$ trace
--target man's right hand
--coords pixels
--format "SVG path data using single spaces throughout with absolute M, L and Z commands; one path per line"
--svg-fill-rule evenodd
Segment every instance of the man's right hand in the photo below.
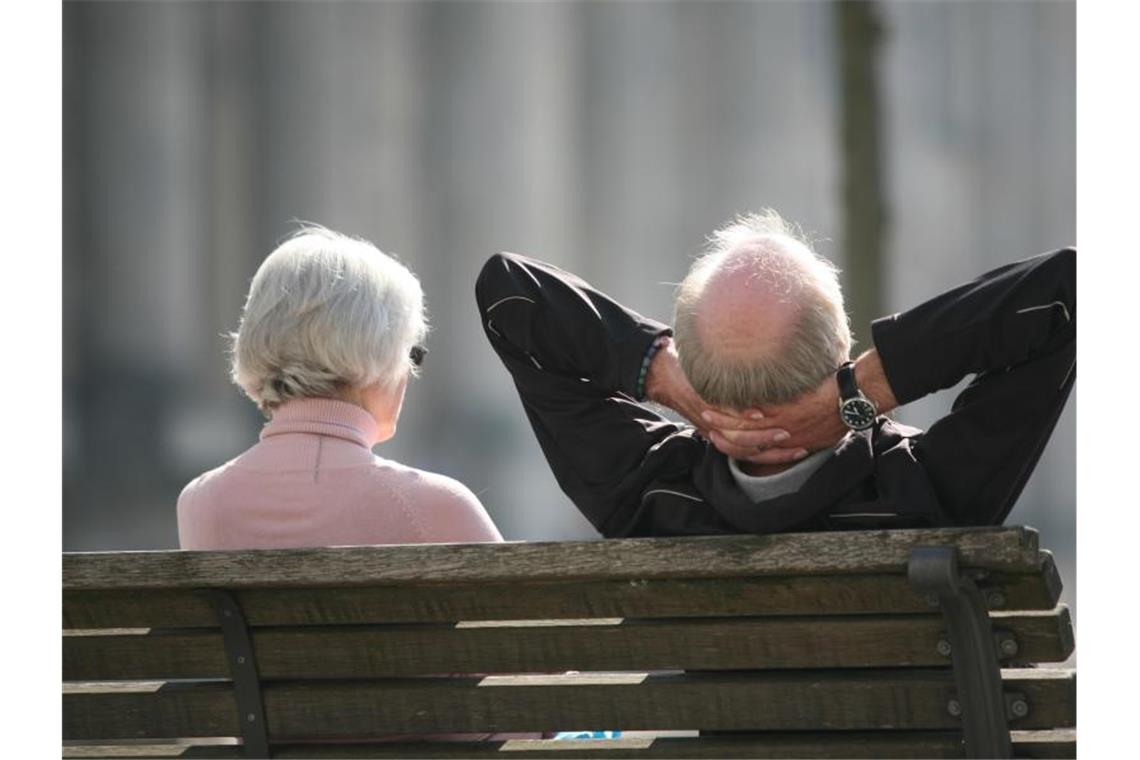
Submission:
M 788 432 L 764 419 L 760 410 L 744 410 L 739 413 L 715 408 L 707 404 L 692 387 L 684 374 L 673 342 L 670 338 L 655 354 L 646 377 L 646 394 L 649 400 L 674 410 L 690 422 L 724 454 L 738 460 L 771 465 L 798 461 L 807 455 L 807 450 L 800 448 L 787 448 Z M 747 431 L 747 444 L 733 443 L 725 433 L 738 437 L 742 431 Z
M 839 391 L 834 376 L 829 376 L 823 380 L 817 388 L 788 403 L 764 407 L 751 425 L 745 425 L 741 415 L 725 415 L 714 410 L 706 413 L 709 425 L 721 427 L 725 437 L 738 446 L 747 446 L 761 439 L 758 430 L 766 428 L 788 430 L 793 434 L 779 444 L 785 450 L 793 449 L 813 452 L 835 446 L 848 432 L 839 415 Z M 855 363 L 856 381 L 863 393 L 875 403 L 880 415 L 888 413 L 899 405 L 891 387 L 877 350 L 872 349 L 863 353 Z

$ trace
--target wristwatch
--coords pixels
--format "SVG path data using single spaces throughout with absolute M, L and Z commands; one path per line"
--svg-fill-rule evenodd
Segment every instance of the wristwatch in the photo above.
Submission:
M 859 390 L 856 381 L 854 367 L 854 362 L 848 361 L 839 367 L 836 376 L 840 395 L 839 406 L 839 413 L 842 421 L 850 430 L 861 431 L 870 428 L 873 424 L 878 412 L 876 405 Z

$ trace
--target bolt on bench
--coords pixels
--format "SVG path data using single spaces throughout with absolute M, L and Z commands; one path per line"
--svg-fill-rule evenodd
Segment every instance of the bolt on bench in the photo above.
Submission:
M 1075 649 L 1068 609 L 1057 605 L 1061 584 L 1050 554 L 1039 550 L 1036 531 L 1013 527 L 531 543 L 390 546 L 226 552 L 128 552 L 63 554 L 63 738 L 66 757 L 718 757 L 1075 757 L 1075 672 L 1029 665 L 1064 661 Z M 698 735 L 604 740 L 408 741 L 406 735 L 614 730 L 702 732 Z

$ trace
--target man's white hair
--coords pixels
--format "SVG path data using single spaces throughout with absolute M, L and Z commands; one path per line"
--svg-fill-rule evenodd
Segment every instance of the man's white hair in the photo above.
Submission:
M 305 225 L 267 256 L 252 280 L 238 331 L 232 335 L 232 379 L 266 413 L 293 397 L 332 397 L 339 389 L 364 387 L 379 382 L 386 388 L 395 388 L 412 368 L 409 356 L 412 347 L 424 339 L 427 327 L 422 287 L 412 272 L 365 240 L 349 237 L 316 225 Z
M 787 402 L 816 387 L 850 356 L 852 337 L 835 266 L 815 252 L 800 231 L 769 208 L 758 213 L 741 216 L 710 236 L 707 251 L 695 261 L 677 291 L 675 303 L 675 340 L 683 371 L 698 394 L 709 404 L 737 409 Z M 745 360 L 718 355 L 716 346 L 703 344 L 696 324 L 702 295 L 710 277 L 724 266 L 731 253 L 733 265 L 742 257 L 749 274 L 761 273 L 776 290 L 791 299 L 797 308 L 792 328 L 772 355 Z

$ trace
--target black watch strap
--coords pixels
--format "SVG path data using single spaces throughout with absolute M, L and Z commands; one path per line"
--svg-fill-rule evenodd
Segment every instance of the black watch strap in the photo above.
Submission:
M 841 400 L 847 400 L 859 396 L 860 392 L 856 382 L 854 367 L 854 362 L 848 361 L 841 365 L 838 369 L 836 374 L 839 390 Z

